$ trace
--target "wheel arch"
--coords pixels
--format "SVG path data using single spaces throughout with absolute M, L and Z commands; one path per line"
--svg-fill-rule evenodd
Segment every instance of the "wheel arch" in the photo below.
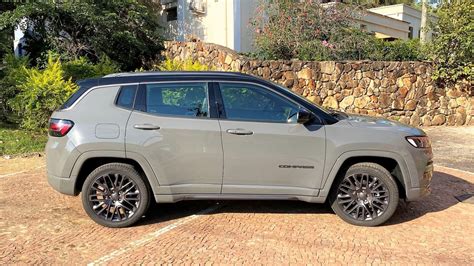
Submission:
M 364 162 L 376 163 L 387 169 L 394 177 L 399 189 L 400 197 L 402 198 L 406 197 L 406 188 L 410 187 L 410 183 L 409 172 L 405 162 L 402 157 L 395 153 L 384 151 L 376 151 L 371 150 L 367 151 L 352 151 L 344 153 L 338 157 L 332 166 L 325 180 L 323 181 L 319 195 L 321 197 L 327 197 L 333 189 L 336 180 L 353 164 Z
M 154 193 L 159 184 L 154 173 L 146 160 L 138 155 L 130 157 L 125 157 L 123 152 L 107 151 L 109 152 L 98 151 L 84 152 L 77 160 L 72 170 L 71 177 L 74 181 L 74 195 L 78 195 L 81 191 L 82 186 L 87 177 L 93 170 L 102 165 L 109 163 L 124 163 L 132 165 L 144 178 L 145 182 Z

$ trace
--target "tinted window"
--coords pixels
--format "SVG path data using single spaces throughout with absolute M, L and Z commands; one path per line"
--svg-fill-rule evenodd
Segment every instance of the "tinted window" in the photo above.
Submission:
M 189 83 L 175 84 L 169 83 L 171 84 L 152 84 L 146 85 L 146 111 L 150 113 L 166 115 L 172 115 L 196 117 L 209 117 L 208 91 L 206 83 Z
M 124 108 L 131 109 L 133 106 L 137 86 L 135 85 L 130 85 L 128 86 L 124 86 L 120 88 L 119 94 L 117 98 L 117 105 Z
M 296 123 L 296 115 L 299 109 L 297 105 L 289 101 L 283 97 L 267 89 L 249 84 L 221 83 L 220 86 L 225 112 L 228 119 L 237 120 L 262 121 L 292 123 Z

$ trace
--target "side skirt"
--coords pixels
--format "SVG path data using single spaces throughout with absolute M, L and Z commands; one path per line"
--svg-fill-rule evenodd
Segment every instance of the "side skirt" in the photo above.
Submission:
M 157 203 L 171 203 L 186 200 L 298 200 L 311 203 L 325 203 L 326 197 L 307 196 L 297 195 L 273 195 L 251 194 L 175 194 L 171 195 L 155 194 L 154 196 Z

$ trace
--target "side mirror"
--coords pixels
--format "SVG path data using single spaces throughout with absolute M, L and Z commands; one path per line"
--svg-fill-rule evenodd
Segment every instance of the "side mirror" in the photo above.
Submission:
M 311 112 L 303 108 L 302 108 L 298 111 L 297 118 L 297 123 L 301 124 L 305 124 L 313 120 L 316 117 Z

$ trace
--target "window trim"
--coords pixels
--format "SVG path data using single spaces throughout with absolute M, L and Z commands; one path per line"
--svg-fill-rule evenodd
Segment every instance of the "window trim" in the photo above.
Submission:
M 128 85 L 123 85 L 119 86 L 119 89 L 117 93 L 114 101 L 114 105 L 118 108 L 120 108 L 126 110 L 130 110 L 128 111 L 134 110 L 135 103 L 137 98 L 138 90 L 138 84 L 130 84 Z M 134 97 L 131 108 L 127 108 L 119 105 L 118 102 L 119 97 L 124 87 L 126 87 L 127 86 L 135 86 L 135 90 Z
M 58 112 L 71 110 L 73 108 L 84 98 L 91 92 L 97 89 L 100 89 L 110 87 L 118 87 L 119 89 L 119 91 L 122 86 L 133 85 L 137 85 L 140 83 L 133 82 L 129 83 L 119 83 L 115 84 L 99 85 L 93 86 L 89 88 L 79 97 L 75 100 L 73 104 L 66 108 L 55 110 Z M 115 99 L 116 101 L 115 97 L 114 100 L 113 105 L 115 105 Z
M 219 119 L 223 120 L 232 121 L 248 122 L 265 123 L 272 123 L 283 124 L 294 125 L 299 123 L 292 123 L 276 121 L 262 120 L 233 119 L 228 118 L 225 113 L 225 107 L 223 101 L 221 90 L 222 90 L 221 85 L 222 83 L 226 83 L 247 84 L 252 85 L 255 87 L 259 87 L 265 90 L 270 93 L 274 93 L 276 94 L 285 100 L 295 105 L 300 109 L 303 108 L 312 113 L 316 116 L 312 111 L 306 108 L 299 103 L 287 97 L 279 92 L 260 84 L 252 82 L 240 81 L 217 81 L 217 87 L 218 93 L 215 94 L 218 98 L 217 102 L 222 103 L 222 114 L 224 115 L 219 115 Z
M 136 94 L 134 106 L 133 111 L 139 112 L 150 115 L 160 117 L 176 118 L 193 119 L 197 119 L 208 120 L 217 118 L 215 111 L 211 110 L 215 108 L 214 99 L 214 93 L 211 93 L 211 81 L 205 80 L 196 80 L 192 81 L 185 80 L 187 81 L 174 81 L 152 82 L 144 82 L 140 83 Z M 146 85 L 154 85 L 177 84 L 182 84 L 184 83 L 202 83 L 206 85 L 207 90 L 206 94 L 208 101 L 208 116 L 204 117 L 197 117 L 182 115 L 151 113 L 146 111 Z M 145 107 L 145 109 L 141 108 Z

